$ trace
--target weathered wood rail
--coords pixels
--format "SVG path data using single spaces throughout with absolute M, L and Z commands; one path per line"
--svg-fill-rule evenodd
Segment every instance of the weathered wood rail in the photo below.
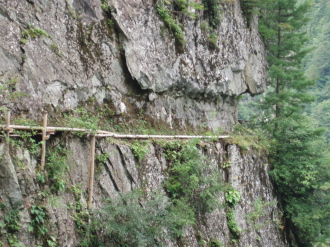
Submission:
M 10 124 L 11 120 L 11 112 L 8 110 L 5 125 L 0 125 L 0 131 L 5 131 L 0 137 L 7 135 L 7 142 L 10 137 L 19 137 L 20 135 L 13 130 L 34 131 L 32 130 L 42 131 L 35 134 L 38 135 L 42 135 L 42 143 L 41 141 L 42 149 L 41 154 L 40 169 L 44 172 L 45 168 L 46 152 L 46 142 L 49 138 L 49 137 L 57 132 L 77 132 L 84 133 L 91 136 L 90 168 L 89 171 L 88 198 L 88 209 L 92 208 L 93 191 L 94 177 L 95 155 L 95 148 L 96 138 L 111 137 L 115 139 L 224 139 L 230 137 L 227 135 L 214 136 L 194 135 L 150 135 L 128 134 L 119 134 L 108 131 L 102 130 L 96 130 L 80 128 L 62 127 L 55 127 L 47 126 L 48 113 L 45 111 L 43 115 L 42 126 L 35 126 L 13 125 Z

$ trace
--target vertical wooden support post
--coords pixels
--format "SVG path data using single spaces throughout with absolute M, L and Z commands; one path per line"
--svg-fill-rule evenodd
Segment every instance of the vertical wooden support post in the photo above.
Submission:
M 40 167 L 43 172 L 44 170 L 45 164 L 46 148 L 47 132 L 47 120 L 48 114 L 49 113 L 45 112 L 43 114 L 43 121 L 42 138 L 42 150 L 41 159 L 41 163 Z
M 11 112 L 8 108 L 6 122 L 7 138 L 7 144 L 9 144 L 10 129 L 11 113 Z
M 90 163 L 89 180 L 89 188 L 88 193 L 89 191 L 88 198 L 88 209 L 91 209 L 92 207 L 93 192 L 94 176 L 95 157 L 95 135 L 93 135 L 91 141 L 91 148 L 90 159 L 91 157 Z

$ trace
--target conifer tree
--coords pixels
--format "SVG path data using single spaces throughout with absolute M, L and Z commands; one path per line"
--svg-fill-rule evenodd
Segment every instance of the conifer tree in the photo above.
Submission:
M 328 163 L 323 159 L 324 142 L 321 129 L 317 129 L 311 120 L 301 113 L 305 104 L 310 103 L 313 99 L 306 91 L 313 83 L 304 76 L 302 68 L 302 60 L 308 51 L 303 48 L 307 36 L 300 30 L 307 20 L 305 16 L 310 2 L 298 5 L 296 0 L 244 0 L 246 6 L 248 1 L 260 9 L 259 30 L 264 40 L 267 52 L 267 58 L 269 66 L 269 90 L 260 105 L 262 112 L 261 126 L 266 130 L 272 140 L 272 146 L 270 155 L 273 166 L 271 174 L 280 197 L 283 208 L 287 226 L 292 231 L 299 246 L 312 246 L 323 236 L 328 236 L 330 218 L 329 211 L 330 207 L 329 198 L 329 180 Z

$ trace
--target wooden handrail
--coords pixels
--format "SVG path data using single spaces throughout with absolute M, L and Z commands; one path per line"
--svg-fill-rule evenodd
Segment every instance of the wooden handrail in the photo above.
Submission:
M 119 134 L 108 131 L 102 130 L 96 130 L 79 128 L 65 127 L 53 127 L 49 126 L 46 131 L 49 132 L 63 131 L 78 132 L 82 132 L 89 133 L 93 135 L 95 135 L 95 137 L 111 137 L 117 139 L 224 139 L 229 137 L 229 135 L 210 136 L 198 135 L 150 135 L 128 134 Z M 39 126 L 33 126 L 13 125 L 9 125 L 10 130 L 11 129 L 24 130 L 43 130 L 43 127 Z M 0 129 L 4 129 L 4 130 L 9 127 L 6 125 L 0 125 Z

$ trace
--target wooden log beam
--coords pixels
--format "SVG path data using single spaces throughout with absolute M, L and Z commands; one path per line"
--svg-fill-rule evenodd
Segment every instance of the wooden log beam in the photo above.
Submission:
M 224 139 L 229 137 L 228 135 L 216 136 L 206 136 L 198 135 L 194 136 L 182 135 L 131 135 L 119 134 L 115 134 L 111 133 L 113 134 L 97 134 L 96 137 L 112 137 L 116 139 Z

